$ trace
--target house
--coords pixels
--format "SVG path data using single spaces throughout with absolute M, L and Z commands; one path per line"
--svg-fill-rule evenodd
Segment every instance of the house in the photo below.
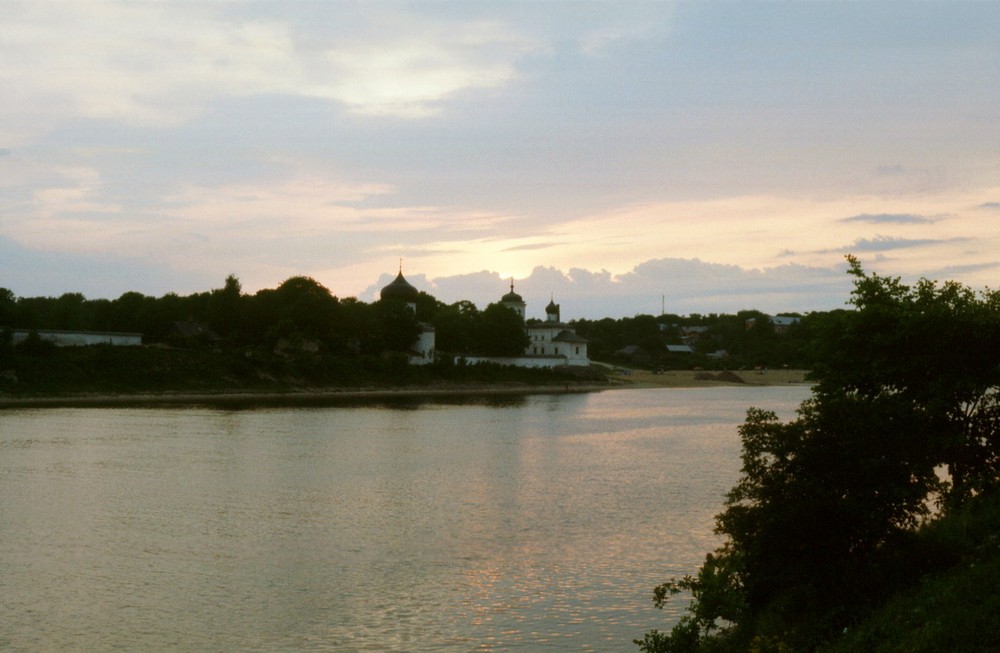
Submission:
M 680 328 L 681 340 L 683 344 L 691 346 L 697 343 L 704 334 L 708 332 L 709 327 L 705 326 L 681 326 Z
M 797 324 L 801 321 L 801 317 L 787 316 L 765 316 L 773 328 L 775 333 L 782 334 L 787 332 L 793 325 Z M 755 326 L 756 322 L 756 318 L 750 318 L 745 321 L 745 328 L 749 330 Z
M 775 333 L 781 334 L 787 332 L 793 325 L 798 324 L 802 319 L 798 317 L 786 316 L 774 316 L 770 318 L 772 326 L 773 325 Z
M 615 357 L 620 360 L 631 364 L 642 365 L 646 365 L 652 362 L 653 358 L 650 352 L 638 345 L 628 345 L 619 349 L 614 352 Z

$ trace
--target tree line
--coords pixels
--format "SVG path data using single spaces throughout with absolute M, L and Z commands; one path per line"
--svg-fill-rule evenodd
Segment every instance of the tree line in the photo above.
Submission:
M 319 282 L 306 276 L 293 276 L 275 288 L 244 294 L 239 279 L 231 274 L 220 288 L 184 296 L 171 292 L 158 298 L 128 291 L 116 299 L 88 299 L 80 293 L 66 293 L 58 297 L 17 297 L 12 290 L 0 288 L 0 326 L 15 329 L 127 332 L 142 333 L 145 342 L 191 346 L 197 343 L 176 328 L 181 321 L 207 324 L 217 346 L 273 346 L 280 341 L 316 341 L 332 354 L 375 354 L 386 351 L 405 351 L 420 332 L 419 322 L 434 325 L 438 352 L 492 356 L 521 355 L 527 344 L 522 319 L 497 302 L 481 309 L 466 299 L 448 305 L 421 291 L 416 299 L 416 315 L 403 310 L 398 303 L 378 301 L 369 304 L 352 297 L 338 298 Z M 761 311 L 745 310 L 734 314 L 648 315 L 569 322 L 589 343 L 589 355 L 594 360 L 651 368 L 786 366 L 809 369 L 815 360 L 815 337 L 843 311 L 791 314 L 800 321 L 779 334 Z M 670 354 L 665 346 L 682 343 L 682 328 L 700 327 L 693 355 Z M 618 353 L 630 346 L 638 349 L 627 357 Z M 720 351 L 726 352 L 722 359 L 710 356 Z
M 217 347 L 273 347 L 280 342 L 292 343 L 315 342 L 332 355 L 373 355 L 388 351 L 406 351 L 418 336 L 422 322 L 434 325 L 438 350 L 448 352 L 497 356 L 521 354 L 527 342 L 521 317 L 496 303 L 481 310 L 466 300 L 448 306 L 422 291 L 417 299 L 415 315 L 396 300 L 364 302 L 352 297 L 338 298 L 316 280 L 303 276 L 292 277 L 273 289 L 263 289 L 253 294 L 244 293 L 238 278 L 231 274 L 219 289 L 183 296 L 171 292 L 158 298 L 128 291 L 116 299 L 88 299 L 79 293 L 67 293 L 57 297 L 17 297 L 12 290 L 0 288 L 0 328 L 34 330 L 57 330 L 142 333 L 144 343 L 163 343 L 189 347 L 201 344 Z M 177 326 L 180 322 L 205 324 L 209 328 L 194 339 Z
M 774 328 L 769 316 L 758 310 L 743 310 L 733 314 L 694 314 L 689 315 L 665 314 L 657 317 L 645 315 L 616 319 L 580 320 L 573 323 L 578 333 L 589 340 L 590 358 L 650 368 L 730 368 L 765 366 L 810 369 L 815 361 L 816 346 L 815 339 L 824 329 L 823 324 L 836 320 L 842 311 L 799 313 L 783 313 L 784 316 L 797 318 L 797 322 L 783 329 Z M 685 343 L 684 332 L 697 327 L 697 333 L 689 340 L 693 353 L 678 354 L 667 351 L 667 345 Z M 628 347 L 639 348 L 633 353 L 620 353 Z

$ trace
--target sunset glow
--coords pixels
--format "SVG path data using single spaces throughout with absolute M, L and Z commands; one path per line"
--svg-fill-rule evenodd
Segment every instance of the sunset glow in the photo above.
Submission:
M 408 278 L 443 301 L 495 302 L 514 278 L 530 305 L 558 294 L 575 318 L 657 311 L 663 302 L 673 312 L 816 310 L 842 306 L 848 294 L 843 255 L 853 253 L 871 270 L 913 281 L 922 276 L 996 288 L 1000 268 L 1000 3 L 970 3 L 858 3 L 727 4 L 707 2 L 527 3 L 208 2 L 142 3 L 105 0 L 58 2 L 4 2 L 0 49 L 0 284 L 21 297 L 81 292 L 90 297 L 114 297 L 131 290 L 153 295 L 205 291 L 236 273 L 249 293 L 296 275 L 311 275 L 338 295 L 369 299 L 404 258 Z

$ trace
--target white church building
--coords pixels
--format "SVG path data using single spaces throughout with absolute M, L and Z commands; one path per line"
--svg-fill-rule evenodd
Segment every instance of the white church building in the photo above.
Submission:
M 542 321 L 533 321 L 526 323 L 525 328 L 529 342 L 522 357 L 462 356 L 467 364 L 483 362 L 537 368 L 550 368 L 564 366 L 589 366 L 588 341 L 577 334 L 574 327 L 560 321 L 560 308 L 552 299 L 546 308 L 546 319 Z M 436 341 L 434 326 L 420 322 L 421 332 L 407 353 L 410 364 L 425 365 L 434 362 Z M 396 278 L 380 291 L 380 299 L 403 302 L 415 315 L 419 291 L 407 281 L 400 270 Z M 511 280 L 510 292 L 502 296 L 499 304 L 512 310 L 524 319 L 526 315 L 526 304 L 521 296 L 514 291 L 514 284 Z
M 552 299 L 546 308 L 546 319 L 542 321 L 533 321 L 524 325 L 529 341 L 522 357 L 465 357 L 468 363 L 487 362 L 525 367 L 590 366 L 587 347 L 588 341 L 577 334 L 573 326 L 560 321 L 560 307 Z M 526 315 L 526 304 L 521 296 L 514 291 L 514 284 L 511 280 L 510 292 L 502 296 L 499 304 L 515 311 L 523 320 Z

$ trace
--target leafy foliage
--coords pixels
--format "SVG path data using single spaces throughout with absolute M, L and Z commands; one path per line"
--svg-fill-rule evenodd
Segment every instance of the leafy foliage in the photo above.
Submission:
M 856 260 L 850 257 L 850 273 L 855 276 L 854 311 L 840 313 L 823 325 L 814 373 L 815 395 L 801 406 L 796 420 L 782 424 L 773 413 L 751 408 L 740 430 L 743 448 L 741 476 L 715 523 L 726 542 L 707 558 L 697 575 L 663 584 L 653 593 L 657 605 L 682 590 L 693 596 L 688 615 L 668 634 L 654 632 L 635 642 L 647 653 L 723 650 L 812 650 L 836 637 L 898 589 L 907 587 L 946 557 L 917 536 L 919 526 L 931 519 L 931 501 L 939 501 L 938 517 L 998 493 L 1000 445 L 1000 301 L 995 291 L 978 294 L 953 282 L 940 285 L 924 280 L 912 288 L 894 279 L 865 274 Z
M 856 279 L 852 303 L 859 309 L 822 340 L 826 350 L 814 372 L 820 399 L 846 393 L 865 401 L 889 401 L 914 408 L 926 426 L 933 463 L 945 466 L 951 478 L 946 499 L 958 503 L 977 493 L 991 489 L 997 481 L 1000 446 L 1000 386 L 1000 292 L 977 293 L 953 281 L 939 285 L 923 279 L 912 289 L 896 279 L 864 274 L 856 259 L 850 258 L 851 273 Z
M 732 369 L 742 367 L 795 367 L 806 369 L 812 368 L 815 353 L 813 343 L 820 326 L 832 315 L 824 312 L 788 316 L 800 318 L 798 322 L 778 331 L 764 313 L 754 310 L 745 310 L 733 315 L 707 314 L 693 314 L 689 316 L 665 315 L 658 316 L 640 315 L 618 319 L 578 320 L 573 323 L 578 333 L 590 341 L 589 352 L 593 359 L 650 368 L 687 369 L 694 367 Z M 675 355 L 666 350 L 666 345 L 686 343 L 693 347 L 694 354 Z M 720 351 L 727 352 L 721 360 L 708 355 Z M 636 353 L 621 354 L 627 347 L 639 347 Z M 695 336 L 685 341 L 684 336 L 692 328 L 696 330 Z
M 518 356 L 523 354 L 529 343 L 522 317 L 508 308 L 498 304 L 490 304 L 481 314 L 477 332 L 478 336 L 477 340 L 481 353 L 490 356 Z
M 476 345 L 480 312 L 472 302 L 466 301 L 461 301 L 443 308 L 436 313 L 432 322 L 436 331 L 436 347 L 439 351 L 448 352 L 472 352 Z

